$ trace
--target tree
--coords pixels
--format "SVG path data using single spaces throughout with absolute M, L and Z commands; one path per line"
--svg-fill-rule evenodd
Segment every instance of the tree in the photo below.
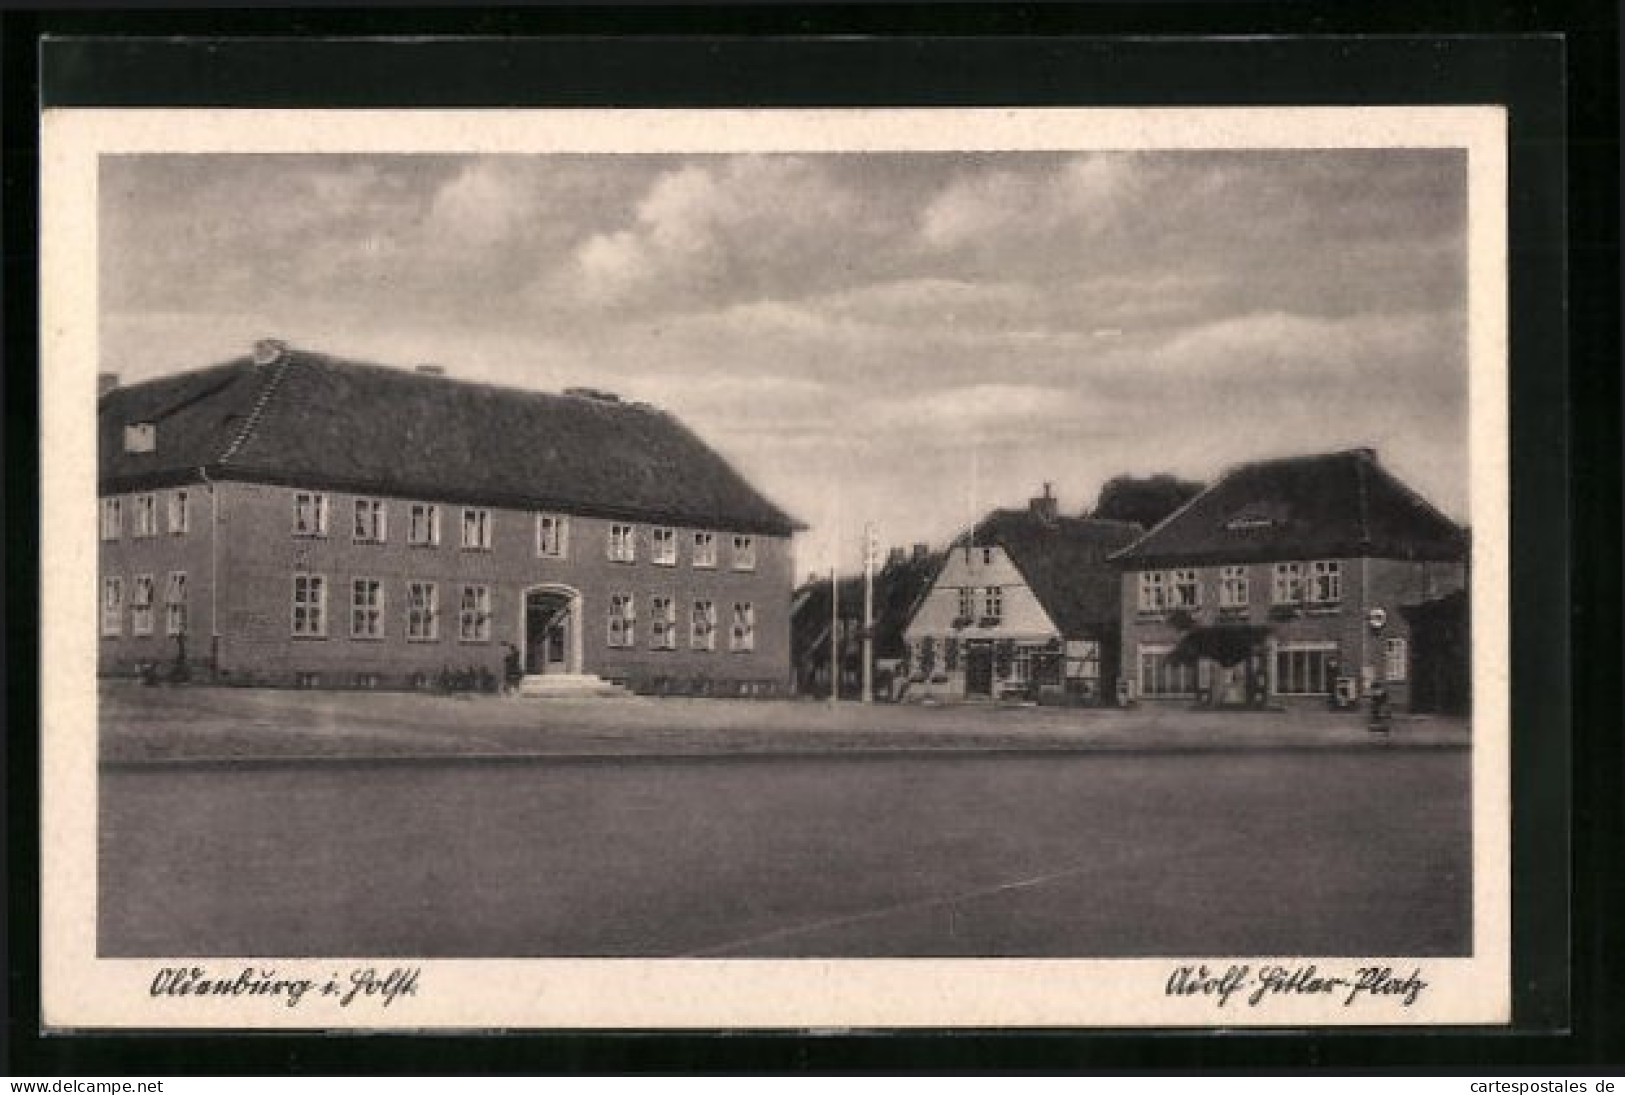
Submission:
M 1148 529 L 1161 521 L 1204 489 L 1204 483 L 1180 479 L 1170 474 L 1162 473 L 1143 478 L 1126 475 L 1116 476 L 1103 484 L 1091 517 L 1134 522 Z

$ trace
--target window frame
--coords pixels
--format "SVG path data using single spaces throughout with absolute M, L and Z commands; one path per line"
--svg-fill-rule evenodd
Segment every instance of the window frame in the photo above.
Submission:
M 441 539 L 441 508 L 438 503 L 413 501 L 409 503 L 406 542 L 409 547 L 438 547 Z M 419 535 L 421 526 L 427 523 L 426 535 Z
M 1143 570 L 1139 572 L 1137 610 L 1141 613 L 1160 613 L 1168 610 L 1168 593 L 1167 570 Z
M 133 496 L 133 504 L 132 539 L 149 539 L 159 536 L 157 496 L 154 492 L 147 492 Z
M 691 542 L 691 565 L 697 569 L 715 569 L 717 565 L 717 534 L 711 530 L 694 530 Z
M 387 502 L 381 498 L 363 496 L 352 500 L 352 544 L 379 545 L 387 543 Z
M 169 571 L 166 582 L 165 609 L 165 632 L 167 636 L 174 637 L 187 634 L 189 629 L 188 583 L 186 571 Z
M 373 642 L 380 641 L 386 637 L 385 615 L 387 603 L 384 580 L 368 576 L 353 576 L 351 581 L 350 636 L 352 640 Z M 375 602 L 370 604 L 363 602 L 362 595 L 364 587 L 375 597 Z
M 1189 698 L 1195 696 L 1201 685 L 1199 667 L 1192 665 L 1171 665 L 1167 660 L 1173 649 L 1172 644 L 1139 644 L 1136 651 L 1135 680 L 1137 695 L 1150 698 Z M 1160 687 L 1170 683 L 1189 686 L 1183 689 Z M 1147 688 L 1148 676 L 1154 687 Z
M 152 573 L 136 574 L 132 580 L 130 597 L 131 635 L 137 637 L 148 637 L 154 633 L 154 603 L 156 599 L 155 577 Z M 144 589 L 145 597 L 141 596 Z
M 675 567 L 678 561 L 677 538 L 677 529 L 673 526 L 654 526 L 651 530 L 651 562 L 656 566 Z
M 1385 683 L 1409 683 L 1409 644 L 1407 636 L 1391 636 L 1382 639 L 1383 679 Z M 1395 672 L 1396 663 L 1399 671 Z
M 976 588 L 971 586 L 963 586 L 958 588 L 958 617 L 962 619 L 974 619 L 976 615 Z
M 439 642 L 439 624 L 440 614 L 438 590 L 439 581 L 422 579 L 410 579 L 406 581 L 405 612 L 405 637 L 408 642 L 419 643 Z
M 1328 658 L 1341 662 L 1339 645 L 1335 642 L 1312 640 L 1280 642 L 1271 653 L 1271 688 L 1275 695 L 1297 697 L 1323 697 L 1332 694 L 1336 687 L 1336 675 L 1329 670 Z M 1303 655 L 1303 682 L 1295 679 L 1299 674 L 1290 670 L 1283 675 L 1283 657 L 1290 658 Z M 1319 664 L 1318 674 L 1324 689 L 1303 689 L 1284 687 L 1288 684 L 1310 683 L 1313 676 L 1310 667 L 1317 659 Z
M 716 650 L 717 615 L 716 603 L 713 598 L 695 598 L 692 603 L 690 618 L 690 649 L 712 652 Z
M 315 491 L 295 491 L 293 498 L 293 536 L 301 538 L 326 538 L 329 534 L 329 526 L 331 499 L 327 492 Z M 312 527 L 300 528 L 307 508 L 314 508 L 313 516 L 314 520 Z
M 1168 573 L 1169 608 L 1174 611 L 1199 609 L 1202 605 L 1201 588 L 1201 577 L 1198 568 L 1173 568 Z M 1184 595 L 1189 592 L 1189 601 Z
M 649 635 L 650 649 L 670 651 L 677 649 L 676 597 L 669 594 L 657 594 L 650 597 L 650 620 Z
M 115 542 L 121 540 L 123 533 L 123 513 L 122 498 L 117 496 L 101 498 L 101 533 L 100 538 L 102 542 Z
M 1225 565 L 1220 568 L 1219 589 L 1219 605 L 1221 609 L 1231 609 L 1250 607 L 1250 575 L 1247 565 Z M 1239 587 L 1239 596 L 1235 593 Z
M 735 601 L 733 605 L 730 632 L 730 651 L 736 653 L 754 653 L 756 622 L 753 601 Z
M 568 557 L 569 528 L 569 519 L 567 515 L 549 512 L 541 512 L 536 515 L 535 530 L 535 541 L 536 557 L 543 558 L 564 559 Z
M 1272 605 L 1300 605 L 1304 603 L 1306 573 L 1302 561 L 1281 561 L 1273 564 L 1272 573 Z
M 460 515 L 460 550 L 470 552 L 489 552 L 493 550 L 494 536 L 494 512 L 490 507 L 463 506 Z M 471 530 L 474 535 L 470 537 Z
M 1304 575 L 1304 604 L 1313 606 L 1327 607 L 1341 604 L 1343 600 L 1342 581 L 1343 573 L 1341 560 L 1316 560 L 1309 562 Z M 1321 596 L 1317 587 L 1323 579 L 1329 587 L 1327 596 Z
M 608 613 L 606 621 L 606 646 L 613 649 L 633 649 L 636 644 L 636 603 L 635 592 L 611 592 L 608 602 Z
M 458 642 L 471 644 L 488 643 L 492 640 L 492 621 L 494 617 L 493 601 L 490 583 L 474 582 L 463 582 L 459 591 L 459 615 Z M 473 596 L 472 608 L 469 604 L 471 592 Z
M 732 544 L 731 569 L 735 571 L 747 572 L 756 571 L 758 561 L 756 539 L 753 534 L 733 534 L 731 538 Z
M 630 523 L 612 522 L 606 530 L 606 556 L 609 561 L 622 564 L 632 564 L 636 562 L 637 553 L 636 536 L 636 525 Z
M 326 574 L 305 572 L 292 575 L 292 593 L 290 630 L 293 638 L 304 639 L 325 639 L 328 635 L 328 583 Z M 312 609 L 316 625 L 311 627 Z M 301 611 L 303 611 L 304 624 L 301 628 Z M 301 597 L 301 583 L 304 587 L 304 596 Z M 314 583 L 315 595 L 310 592 Z
M 996 585 L 990 585 L 982 588 L 982 618 L 1001 622 L 1004 618 L 1004 606 L 1003 587 Z
M 116 637 L 122 635 L 125 606 L 124 581 L 122 575 L 104 575 L 102 580 L 101 623 L 101 634 L 105 637 Z
M 190 533 L 190 500 L 189 491 L 184 488 L 178 488 L 169 492 L 166 509 L 166 524 L 168 533 L 173 536 L 184 536 Z

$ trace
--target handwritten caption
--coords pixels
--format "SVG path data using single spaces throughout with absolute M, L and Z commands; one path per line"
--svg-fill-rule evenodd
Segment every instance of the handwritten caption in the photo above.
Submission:
M 1221 970 L 1204 964 L 1175 966 L 1165 981 L 1165 995 L 1173 997 L 1208 997 L 1221 1009 L 1235 999 L 1254 1009 L 1276 999 L 1308 996 L 1340 999 L 1345 1008 L 1361 1002 L 1390 1001 L 1409 1009 L 1420 999 L 1428 986 L 1419 966 L 1404 974 L 1389 966 L 1365 966 L 1350 970 L 1323 972 L 1316 963 L 1300 965 L 1268 965 L 1232 964 Z
M 149 985 L 149 995 L 156 998 L 175 997 L 233 997 L 268 998 L 281 1001 L 288 1007 L 297 1009 L 306 999 L 326 999 L 346 1008 L 354 1003 L 373 1004 L 386 1008 L 400 999 L 418 995 L 420 967 L 396 967 L 385 970 L 369 967 L 334 972 L 326 979 L 281 976 L 275 968 L 245 967 L 230 973 L 217 973 L 204 966 L 165 966 L 157 971 Z

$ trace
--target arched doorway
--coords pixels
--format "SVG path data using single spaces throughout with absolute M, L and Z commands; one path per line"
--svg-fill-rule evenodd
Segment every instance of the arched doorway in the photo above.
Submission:
M 521 654 L 525 675 L 548 675 L 577 674 L 581 672 L 580 594 L 566 586 L 544 585 L 527 589 L 523 601 L 521 625 Z

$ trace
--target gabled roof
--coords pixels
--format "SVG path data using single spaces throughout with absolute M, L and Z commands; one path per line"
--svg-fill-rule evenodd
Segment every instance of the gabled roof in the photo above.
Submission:
M 1136 565 L 1236 563 L 1310 558 L 1363 557 L 1427 560 L 1457 560 L 1467 555 L 1468 533 L 1382 467 L 1371 449 L 1354 450 L 1257 462 L 1238 466 L 1115 557 L 1119 562 Z
M 955 547 L 1002 546 L 1052 621 L 1063 635 L 1077 635 L 1090 627 L 1116 619 L 1119 611 L 1119 581 L 1116 569 L 1108 561 L 1113 554 L 1133 542 L 1142 532 L 1141 526 L 1130 522 L 1059 516 L 1045 517 L 1028 509 L 996 509 L 955 542 Z
M 270 365 L 249 358 L 113 390 L 99 399 L 99 481 L 104 493 L 196 478 L 200 467 L 213 477 L 317 486 L 405 497 L 529 507 L 784 535 L 801 526 L 752 487 L 731 465 L 674 417 L 658 409 L 595 395 L 558 395 L 456 380 L 400 368 L 357 363 L 306 351 L 284 350 Z M 123 427 L 140 421 L 155 423 L 158 444 L 150 454 L 125 452 Z

